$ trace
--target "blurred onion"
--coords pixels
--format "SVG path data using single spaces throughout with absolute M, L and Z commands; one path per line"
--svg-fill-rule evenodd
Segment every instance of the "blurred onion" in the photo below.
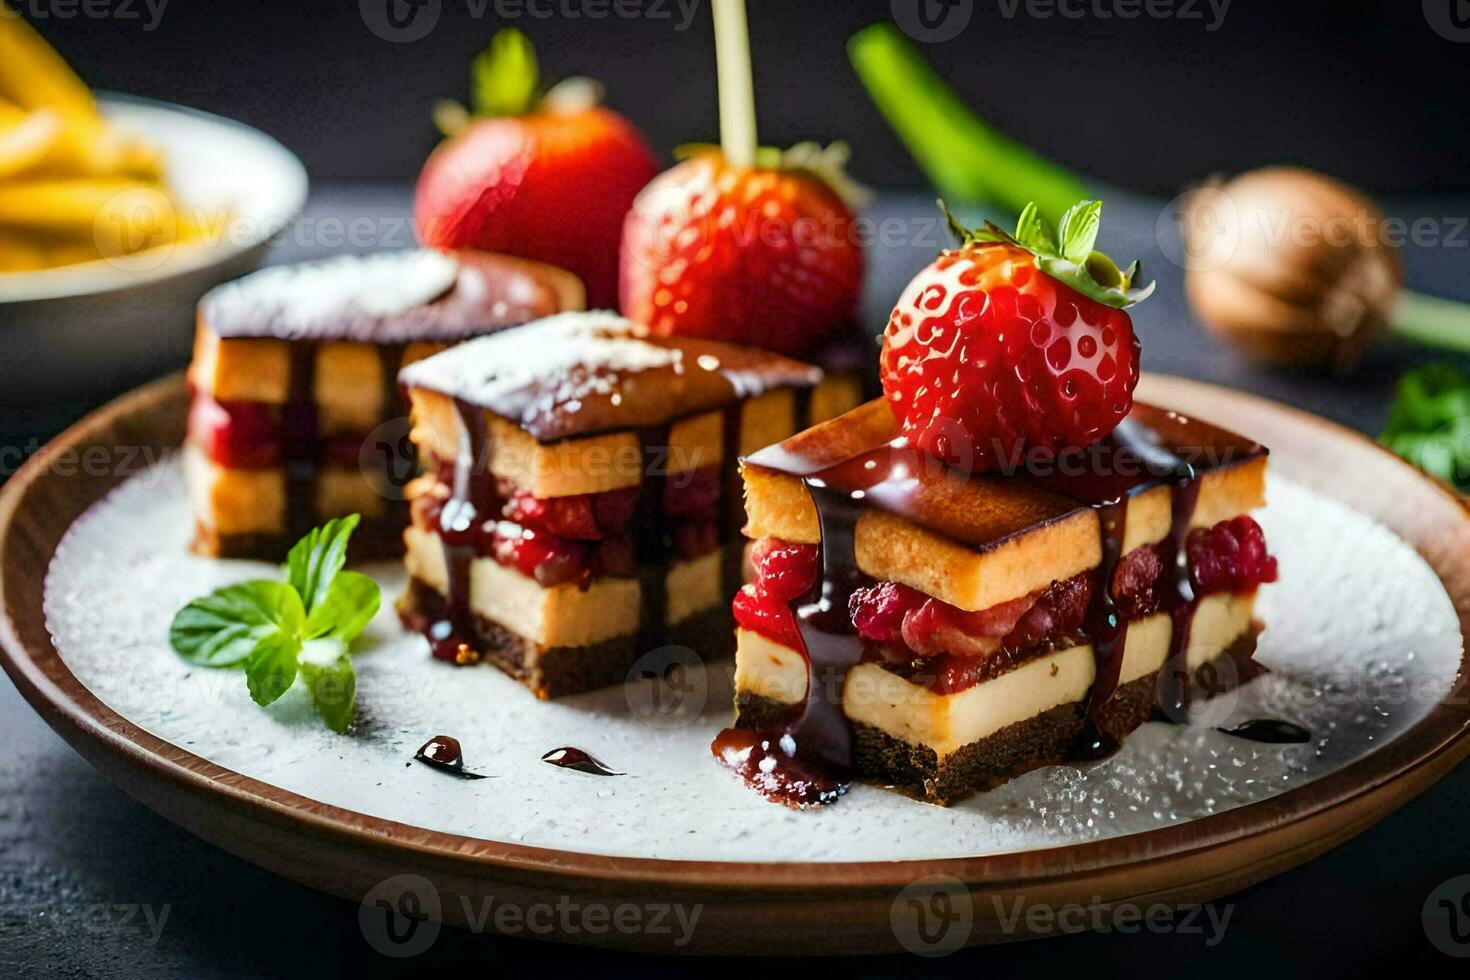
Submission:
M 1394 243 L 1384 232 L 1384 216 L 1369 199 L 1333 179 L 1301 168 L 1273 167 L 1246 172 L 1228 181 L 1212 183 L 1191 191 L 1183 201 L 1186 290 L 1196 313 L 1212 332 L 1258 359 L 1285 365 L 1330 365 L 1341 370 L 1353 366 L 1365 348 L 1388 329 L 1402 285 L 1402 266 Z

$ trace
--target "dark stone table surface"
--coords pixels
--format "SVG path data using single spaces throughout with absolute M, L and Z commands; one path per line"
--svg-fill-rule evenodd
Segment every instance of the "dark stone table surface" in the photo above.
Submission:
M 374 952 L 359 928 L 358 906 L 275 877 L 198 840 L 139 805 L 105 780 L 46 727 L 6 681 L 0 694 L 0 977 L 180 978 L 375 975 L 383 973 L 486 975 L 568 971 L 651 976 L 707 969 L 706 965 L 572 948 L 445 930 L 428 953 L 414 960 L 389 960 Z M 1132 934 L 1089 933 L 959 953 L 940 960 L 894 957 L 843 961 L 832 968 L 858 975 L 964 975 L 1240 977 L 1259 975 L 1351 976 L 1422 967 L 1442 976 L 1465 967 L 1431 946 L 1420 918 L 1426 899 L 1441 881 L 1470 873 L 1470 766 L 1463 766 L 1381 824 L 1308 864 L 1214 904 L 1216 916 L 1230 915 L 1222 937 L 1183 918 Z M 1140 255 L 1161 288 L 1135 315 L 1147 369 L 1204 379 L 1276 398 L 1372 434 L 1381 426 L 1396 375 L 1429 355 L 1392 343 L 1375 349 L 1352 379 L 1256 369 L 1206 337 L 1184 308 L 1179 269 L 1164 258 L 1171 236 L 1156 231 L 1164 203 L 1117 194 L 1109 196 L 1102 243 L 1118 259 Z M 317 187 L 304 218 L 284 233 L 270 260 L 281 263 L 338 251 L 410 246 L 407 187 L 395 184 L 337 184 Z M 876 330 L 903 284 L 944 242 L 925 196 L 890 193 L 869 212 L 886 247 L 874 255 L 866 312 Z M 1408 281 L 1415 288 L 1470 300 L 1470 237 L 1464 229 L 1470 198 L 1426 198 L 1389 201 L 1396 216 L 1433 219 L 1443 231 L 1437 244 L 1405 249 Z M 93 406 L 79 402 L 4 412 L 0 448 L 12 449 L 49 436 Z M 808 961 L 775 966 L 800 972 L 818 964 Z M 1461 922 L 1470 930 L 1470 903 Z

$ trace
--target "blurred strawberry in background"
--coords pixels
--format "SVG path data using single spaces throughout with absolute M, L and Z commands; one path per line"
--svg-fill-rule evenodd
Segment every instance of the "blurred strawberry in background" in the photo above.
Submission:
M 428 246 L 498 251 L 552 263 L 576 273 L 586 285 L 589 307 L 612 307 L 617 301 L 618 251 L 624 217 L 639 190 L 658 172 L 658 161 L 634 126 L 623 116 L 600 105 L 601 87 L 587 78 L 566 79 L 541 96 L 534 50 L 520 30 L 501 30 L 474 64 L 471 108 L 448 102 L 436 106 L 435 120 L 448 138 L 431 154 L 419 177 L 413 215 L 419 239 Z
M 707 337 L 748 343 L 794 355 L 808 355 L 838 332 L 852 329 L 863 281 L 863 260 L 853 209 L 862 191 L 845 177 L 846 148 L 839 144 L 825 149 L 808 142 L 784 152 L 758 147 L 745 12 L 740 0 L 718 0 L 714 3 L 720 94 L 721 146 L 692 148 L 685 160 L 649 183 L 634 203 L 623 232 L 620 295 L 623 313 L 663 334 Z

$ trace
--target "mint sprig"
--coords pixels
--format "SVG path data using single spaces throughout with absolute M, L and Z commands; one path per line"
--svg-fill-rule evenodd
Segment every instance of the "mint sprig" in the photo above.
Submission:
M 343 570 L 349 540 L 361 517 L 354 515 L 317 527 L 293 547 L 282 570 L 286 581 L 257 580 L 225 587 L 189 603 L 176 614 L 170 628 L 170 646 L 188 663 L 211 668 L 244 668 L 251 697 L 262 706 L 274 703 L 301 679 L 306 685 L 318 713 L 332 731 L 345 732 L 356 714 L 356 680 L 348 645 L 359 636 L 380 608 L 381 596 L 378 584 L 363 574 Z
M 1470 490 L 1470 376 L 1453 364 L 1432 364 L 1405 374 L 1399 381 L 1384 432 L 1379 441 L 1393 452 L 1429 473 L 1465 491 Z
M 1120 269 L 1109 256 L 1095 249 L 1100 226 L 1102 202 L 1093 200 L 1084 200 L 1067 209 L 1058 222 L 1057 234 L 1053 235 L 1035 203 L 1028 203 L 1020 214 L 1015 233 L 1009 233 L 990 222 L 975 230 L 963 228 L 941 199 L 938 203 L 951 229 L 962 244 L 1000 242 L 1020 247 L 1035 255 L 1039 270 L 1102 304 L 1121 309 L 1134 305 L 1152 295 L 1156 284 L 1151 282 L 1141 287 L 1134 286 L 1142 274 L 1141 263 L 1136 260 L 1125 269 Z

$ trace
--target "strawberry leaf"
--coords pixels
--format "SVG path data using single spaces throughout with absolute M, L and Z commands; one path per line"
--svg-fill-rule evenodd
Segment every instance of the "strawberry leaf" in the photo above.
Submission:
M 1058 237 L 1061 257 L 1075 264 L 1083 264 L 1093 251 L 1100 227 L 1101 201 L 1085 201 L 1074 205 L 1066 211 L 1060 220 Z
M 539 76 L 538 64 L 533 47 L 524 33 L 514 28 L 507 28 L 496 33 L 488 47 L 477 56 L 472 66 L 471 111 L 478 117 L 520 116 L 529 111 L 537 101 Z
M 1058 239 L 1053 240 L 1035 203 L 1028 204 L 1021 212 L 1015 234 L 1008 234 L 991 223 L 978 230 L 964 229 L 941 200 L 939 205 L 962 245 L 1004 243 L 1025 249 L 1036 257 L 1036 265 L 1042 272 L 1100 303 L 1120 310 L 1133 305 L 1153 294 L 1155 283 L 1140 288 L 1133 285 L 1141 274 L 1141 266 L 1136 260 L 1123 271 L 1107 255 L 1094 249 L 1099 232 L 1102 203 L 1098 201 L 1082 201 L 1068 209 L 1061 220 Z
M 1038 255 L 1052 255 L 1056 253 L 1056 246 L 1047 231 L 1038 209 L 1034 203 L 1028 203 L 1019 216 L 1014 240 L 1023 247 Z

